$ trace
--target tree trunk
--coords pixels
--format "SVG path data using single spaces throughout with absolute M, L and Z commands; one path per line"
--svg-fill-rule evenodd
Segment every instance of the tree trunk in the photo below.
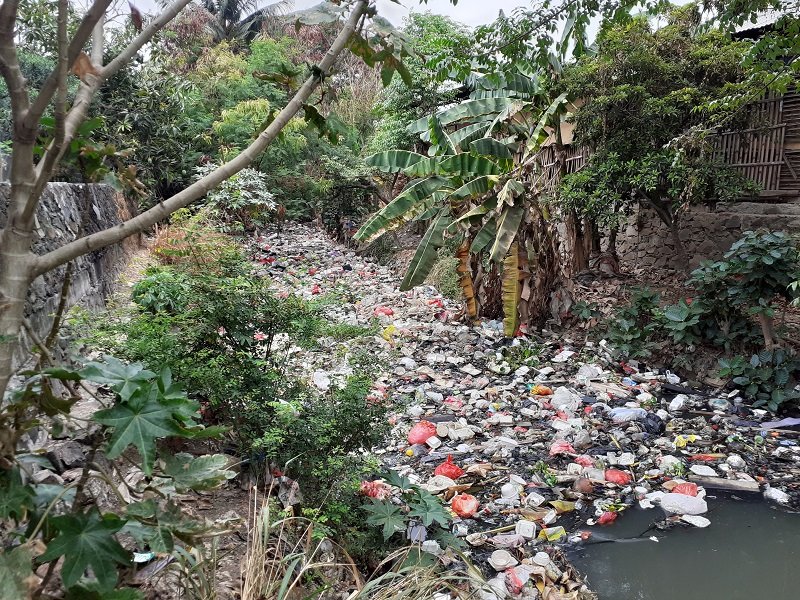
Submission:
M 679 231 L 679 223 L 673 216 L 668 224 L 675 248 L 676 257 L 678 262 L 679 269 L 688 274 L 689 267 L 689 263 L 685 248 L 680 238 Z
M 587 232 L 586 228 L 582 226 L 580 219 L 575 211 L 571 211 L 567 218 L 567 230 L 572 251 L 572 273 L 575 274 L 589 269 L 589 254 L 587 250 Z
M 608 241 L 607 252 L 611 254 L 617 259 L 617 244 L 618 228 L 614 227 L 610 229 Z
M 773 318 L 765 314 L 761 313 L 758 316 L 764 340 L 765 347 L 768 351 L 774 349 L 778 344 L 778 340 L 774 330 Z
M 8 207 L 8 219 L 0 240 L 0 400 L 2 400 L 13 371 L 12 361 L 17 347 L 23 319 L 28 289 L 31 282 L 31 270 L 33 256 L 30 252 L 33 235 L 32 220 L 23 220 L 15 207 L 24 206 L 29 185 L 13 187 Z M 11 168 L 23 169 L 24 165 Z

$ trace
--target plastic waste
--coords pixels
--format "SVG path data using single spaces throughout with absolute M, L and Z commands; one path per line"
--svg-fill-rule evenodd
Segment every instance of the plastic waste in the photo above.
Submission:
M 430 438 L 436 436 L 436 427 L 433 423 L 423 420 L 415 424 L 408 433 L 407 439 L 410 444 L 423 444 Z
M 463 493 L 455 496 L 450 504 L 452 509 L 460 518 L 469 518 L 473 516 L 477 513 L 479 506 L 478 500 L 470 494 Z
M 604 474 L 606 481 L 622 486 L 627 485 L 631 482 L 632 479 L 629 473 L 616 469 L 606 469 Z
M 790 498 L 788 494 L 782 490 L 767 485 L 763 493 L 764 499 L 771 500 L 779 504 L 789 504 Z
M 669 406 L 669 412 L 678 412 L 684 409 L 689 399 L 686 395 L 682 394 L 678 394 L 670 401 Z
M 614 423 L 626 423 L 645 419 L 649 413 L 645 409 L 637 408 L 617 407 L 608 412 L 608 415 Z
M 708 509 L 706 501 L 700 498 L 677 493 L 666 493 L 660 500 L 660 504 L 663 510 L 669 513 L 685 515 L 700 515 L 706 513 Z
M 537 539 L 542 540 L 546 540 L 552 542 L 557 541 L 566 536 L 566 532 L 563 526 L 556 526 L 554 527 L 543 528 L 538 534 Z
M 576 452 L 572 445 L 568 442 L 564 440 L 555 440 L 551 445 L 549 451 L 549 456 L 555 456 L 561 454 L 569 454 L 573 455 L 577 453 Z
M 697 475 L 705 477 L 715 477 L 719 474 L 712 468 L 706 465 L 692 465 L 690 468 L 691 472 L 695 473 Z
M 503 571 L 508 568 L 516 566 L 519 562 L 506 550 L 501 549 L 493 552 L 490 557 L 488 563 L 497 571 Z
M 608 511 L 604 511 L 597 520 L 597 524 L 601 525 L 605 525 L 613 523 L 616 519 L 619 513 Z
M 685 483 L 681 483 L 673 487 L 671 491 L 672 493 L 683 494 L 689 496 L 697 496 L 698 492 L 698 486 L 694 483 L 687 482 Z
M 436 475 L 443 475 L 453 480 L 456 480 L 464 474 L 464 470 L 457 465 L 453 463 L 452 455 L 448 455 L 446 461 L 435 468 L 434 473 Z

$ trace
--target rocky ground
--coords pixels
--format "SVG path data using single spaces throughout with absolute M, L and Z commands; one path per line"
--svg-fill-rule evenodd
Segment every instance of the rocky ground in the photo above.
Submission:
M 379 321 L 379 335 L 351 342 L 373 354 L 386 367 L 374 390 L 376 399 L 391 402 L 393 430 L 388 446 L 375 450 L 385 465 L 461 508 L 466 494 L 477 499 L 478 509 L 473 516 L 455 517 L 453 532 L 467 541 L 471 557 L 491 581 L 490 597 L 588 598 L 590 594 L 564 563 L 558 548 L 586 540 L 585 525 L 613 525 L 634 504 L 651 509 L 665 527 L 705 527 L 712 523 L 706 516 L 716 490 L 732 490 L 739 494 L 762 494 L 769 502 L 800 508 L 800 447 L 796 444 L 800 432 L 762 411 L 748 409 L 735 390 L 695 390 L 667 371 L 647 371 L 647 365 L 621 362 L 606 344 L 571 341 L 569 332 L 545 332 L 511 341 L 503 339 L 501 322 L 485 321 L 472 326 L 453 320 L 461 308 L 427 286 L 400 293 L 398 275 L 331 241 L 320 231 L 293 225 L 280 234 L 269 234 L 256 241 L 255 257 L 279 293 L 312 297 L 335 293 L 350 304 L 331 304 L 326 313 L 331 320 L 364 325 Z M 322 341 L 322 352 L 294 351 L 289 357 L 294 370 L 322 391 L 348 375 L 346 355 L 350 348 Z M 449 456 L 464 474 L 453 478 L 433 473 Z M 444 551 L 435 542 L 426 542 L 426 549 L 436 554 Z

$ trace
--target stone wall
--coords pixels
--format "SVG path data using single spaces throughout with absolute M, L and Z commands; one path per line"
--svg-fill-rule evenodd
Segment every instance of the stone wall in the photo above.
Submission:
M 736 203 L 719 203 L 713 208 L 701 206 L 694 207 L 681 219 L 680 236 L 690 260 L 690 267 L 694 268 L 703 260 L 718 260 L 745 231 L 763 228 L 800 234 L 800 203 L 784 203 L 740 202 Z M 618 238 L 618 253 L 623 262 L 629 267 L 652 268 L 676 268 L 677 263 L 674 250 L 674 244 L 669 230 L 652 210 L 639 207 L 628 221 L 627 226 L 620 231 Z
M 136 209 L 123 195 L 107 185 L 88 184 L 50 183 L 44 192 L 36 217 L 34 253 L 41 254 L 81 237 L 118 224 L 133 215 Z M 72 281 L 68 297 L 69 306 L 80 304 L 89 308 L 97 308 L 103 305 L 128 257 L 138 247 L 139 239 L 135 236 L 119 244 L 95 251 L 74 261 Z M 27 316 L 33 328 L 40 337 L 46 336 L 50 329 L 53 315 L 57 308 L 66 267 L 61 267 L 36 279 L 32 285 L 26 310 Z M 10 189 L 9 184 L 0 184 L 0 228 L 5 224 L 8 197 Z M 24 358 L 31 341 L 25 339 L 17 363 Z

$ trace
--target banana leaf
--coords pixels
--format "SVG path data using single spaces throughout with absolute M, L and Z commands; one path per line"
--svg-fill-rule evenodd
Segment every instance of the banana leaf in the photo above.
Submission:
M 433 221 L 423 237 L 412 259 L 405 276 L 400 286 L 400 291 L 407 291 L 418 285 L 422 284 L 438 258 L 438 249 L 444 245 L 444 231 L 451 222 L 450 209 L 445 207 Z
M 497 225 L 497 233 L 494 242 L 490 251 L 490 256 L 491 260 L 498 262 L 502 261 L 506 256 L 517 234 L 524 212 L 524 206 L 520 203 L 513 206 L 507 206 L 500 215 Z

